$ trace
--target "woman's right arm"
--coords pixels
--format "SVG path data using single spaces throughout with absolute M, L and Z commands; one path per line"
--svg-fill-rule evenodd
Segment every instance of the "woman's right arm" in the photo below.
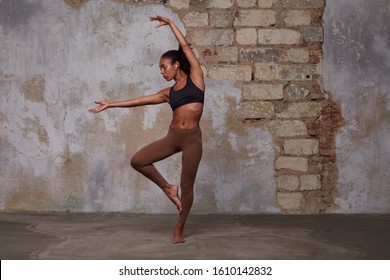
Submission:
M 169 98 L 169 88 L 166 88 L 153 95 L 144 96 L 137 98 L 124 101 L 112 102 L 100 101 L 96 101 L 94 102 L 100 106 L 93 108 L 88 111 L 94 114 L 97 113 L 109 108 L 120 107 L 126 107 L 124 108 L 149 105 L 158 104 L 166 102 L 168 102 Z
M 205 91 L 205 85 L 204 81 L 203 72 L 199 61 L 192 50 L 184 36 L 172 20 L 158 15 L 154 16 L 150 16 L 150 20 L 155 21 L 160 21 L 156 28 L 167 25 L 170 27 L 173 33 L 180 45 L 191 67 L 190 75 L 193 81 L 201 90 Z

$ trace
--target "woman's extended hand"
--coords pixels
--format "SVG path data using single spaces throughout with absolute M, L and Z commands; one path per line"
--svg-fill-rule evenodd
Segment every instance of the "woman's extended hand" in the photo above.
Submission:
M 157 15 L 155 16 L 151 16 L 149 17 L 151 21 L 159 21 L 159 24 L 155 27 L 157 28 L 162 26 L 169 25 L 171 22 L 171 20 L 167 18 Z
M 109 103 L 108 102 L 100 101 L 95 101 L 96 104 L 99 104 L 99 106 L 95 108 L 89 110 L 90 113 L 94 113 L 95 114 L 104 110 L 108 108 L 109 107 Z

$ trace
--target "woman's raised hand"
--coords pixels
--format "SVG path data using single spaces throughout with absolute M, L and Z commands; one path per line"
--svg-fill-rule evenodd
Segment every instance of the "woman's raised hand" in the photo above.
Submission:
M 97 107 L 89 110 L 90 113 L 94 113 L 95 114 L 104 110 L 108 108 L 109 104 L 108 102 L 100 101 L 96 101 L 94 102 L 100 106 Z
M 169 25 L 171 22 L 171 20 L 167 18 L 157 15 L 155 16 L 151 16 L 149 17 L 151 21 L 159 21 L 159 24 L 155 27 L 157 28 L 162 26 Z

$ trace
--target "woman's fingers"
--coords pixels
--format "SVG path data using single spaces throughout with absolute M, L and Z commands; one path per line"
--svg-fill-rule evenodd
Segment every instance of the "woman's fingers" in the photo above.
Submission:
M 97 108 L 92 108 L 94 109 L 90 109 L 89 112 L 91 113 L 95 113 L 99 112 L 99 109 Z
M 105 109 L 106 105 L 105 106 L 105 102 L 101 101 L 94 101 L 96 102 L 94 103 L 99 105 L 99 107 L 93 108 L 88 111 L 92 113 L 97 113 Z
M 153 21 L 157 21 L 161 22 L 157 25 L 156 24 L 156 28 L 166 25 L 168 25 L 170 21 L 169 19 L 158 15 L 154 16 L 149 16 L 150 20 Z

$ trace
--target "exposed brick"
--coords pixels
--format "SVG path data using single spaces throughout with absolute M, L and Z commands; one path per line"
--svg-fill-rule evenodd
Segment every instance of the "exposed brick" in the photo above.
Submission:
M 310 100 L 317 101 L 325 99 L 329 99 L 327 98 L 329 97 L 327 93 L 323 91 L 318 91 L 311 89 L 310 91 L 309 98 Z
M 289 210 L 297 210 L 301 209 L 304 205 L 305 201 L 303 195 L 300 193 L 295 192 L 293 193 L 277 193 L 277 199 L 279 204 L 282 209 Z
M 277 78 L 277 74 L 279 70 L 279 66 L 276 64 L 272 64 L 256 63 L 255 66 L 255 78 L 259 80 L 266 81 L 271 81 L 276 79 Z
M 308 173 L 316 174 L 320 174 L 322 171 L 322 163 L 324 160 L 324 158 L 322 156 L 318 155 L 312 155 L 314 156 L 310 156 L 309 164 L 309 168 Z
M 236 39 L 237 43 L 241 44 L 242 45 L 252 45 L 257 43 L 257 32 L 255 28 L 245 28 L 237 30 Z
M 322 20 L 324 11 L 323 9 L 319 9 L 312 12 L 312 18 L 311 25 L 320 25 L 322 24 Z
M 184 24 L 188 27 L 203 27 L 208 26 L 208 14 L 206 13 L 194 12 L 190 12 L 185 15 L 183 19 Z
M 304 118 L 309 118 L 318 117 L 321 113 L 321 105 L 317 102 L 298 102 L 296 103 L 290 103 L 287 108 L 283 111 L 277 114 L 278 119 L 279 118 L 295 118 L 299 119 Z
M 318 119 L 316 120 L 312 123 L 311 122 L 308 126 L 308 133 L 310 136 L 314 136 L 316 137 L 320 135 L 320 131 L 321 125 L 320 127 L 320 122 Z
M 234 0 L 209 0 L 209 3 L 208 8 L 216 8 L 227 9 L 232 7 L 234 2 Z
M 281 0 L 277 3 L 281 6 L 287 8 L 302 8 L 306 9 L 315 8 L 322 8 L 326 5 L 325 4 L 324 0 Z
M 289 157 L 281 156 L 276 159 L 275 164 L 277 170 L 285 169 L 294 170 L 292 171 L 307 172 L 308 170 L 308 160 L 307 158 L 299 157 Z
M 309 51 L 310 55 L 316 55 L 321 56 L 323 55 L 322 44 L 321 42 L 312 42 L 307 44 L 308 46 Z
M 337 129 L 343 125 L 340 111 L 334 103 L 324 99 L 327 94 L 323 91 L 321 83 L 323 53 L 322 44 L 324 38 L 322 22 L 325 0 L 170 0 L 169 5 L 175 9 L 181 9 L 179 13 L 187 29 L 187 40 L 199 50 L 201 63 L 205 65 L 205 72 L 209 78 L 217 80 L 228 80 L 242 82 L 242 100 L 234 114 L 238 119 L 245 120 L 273 133 L 276 155 L 275 166 L 278 204 L 284 211 L 292 213 L 315 213 L 332 207 L 337 183 L 337 171 L 335 138 Z
M 289 27 L 299 26 L 304 25 L 310 25 L 312 17 L 310 11 L 304 10 L 288 10 L 283 13 L 284 19 L 285 24 Z
M 310 56 L 309 59 L 309 63 L 312 64 L 319 64 L 321 61 L 321 57 L 315 56 Z
M 285 141 L 284 146 L 284 150 L 286 155 L 298 155 L 296 156 L 305 155 L 311 155 L 318 154 L 319 145 L 319 141 L 316 139 L 290 139 Z
M 317 65 L 283 65 L 273 64 L 255 63 L 255 78 L 261 80 L 269 81 L 273 80 L 298 81 L 312 80 L 319 75 Z
M 279 66 L 277 78 L 281 80 L 286 80 L 290 81 L 295 80 L 297 81 L 312 80 L 319 76 L 319 68 L 313 65 L 283 65 Z
M 219 61 L 221 62 L 232 63 L 236 63 L 238 60 L 238 48 L 236 47 L 224 47 L 222 48 L 218 48 L 217 51 L 217 56 Z
M 275 48 L 245 48 L 247 49 L 242 49 L 240 52 L 240 57 L 241 61 L 248 63 L 276 63 L 284 61 L 286 56 L 284 50 Z
M 220 27 L 218 28 L 227 27 L 231 27 L 233 22 L 233 16 L 230 10 L 214 10 L 210 12 L 210 25 L 214 27 Z
M 234 0 L 191 0 L 190 2 L 191 6 L 198 8 L 208 9 L 212 8 L 227 9 L 231 8 L 233 6 Z
M 237 3 L 239 7 L 246 8 L 250 8 L 255 6 L 257 1 L 258 0 L 237 0 Z
M 259 44 L 285 44 L 290 45 L 299 44 L 299 43 L 301 39 L 301 33 L 298 32 L 294 30 L 286 29 L 259 29 L 258 34 L 258 40 Z
M 265 129 L 272 131 L 276 137 L 288 137 L 303 136 L 307 135 L 307 128 L 304 122 L 297 120 L 272 120 L 265 124 Z
M 191 6 L 198 8 L 204 8 L 204 9 L 209 7 L 209 4 L 210 0 L 190 0 Z
M 245 100 L 279 100 L 283 99 L 283 85 L 281 84 L 255 84 L 251 83 L 253 84 L 244 84 L 243 87 L 243 96 Z
M 305 48 L 292 48 L 287 51 L 287 60 L 291 62 L 300 63 L 308 63 L 309 61 L 309 50 Z
M 309 190 L 317 190 L 321 189 L 321 176 L 318 174 L 314 174 L 312 175 L 303 175 L 299 177 L 300 181 L 300 188 L 302 191 Z
M 325 211 L 334 207 L 335 206 L 334 202 L 334 198 L 336 197 L 338 193 L 337 188 L 338 182 L 338 178 L 337 163 L 336 165 L 334 161 L 330 161 L 322 163 L 323 167 L 323 170 L 321 174 L 321 197 L 322 211 Z
M 238 118 L 243 120 L 248 119 L 265 119 L 272 118 L 274 115 L 274 106 L 272 102 L 260 101 L 244 101 L 238 106 L 237 115 Z
M 276 177 L 277 185 L 278 189 L 281 190 L 291 191 L 295 191 L 299 189 L 299 177 L 297 176 L 287 175 L 284 175 Z
M 174 8 L 179 9 L 184 9 L 189 7 L 190 1 L 191 0 L 169 0 L 169 5 Z
M 303 30 L 303 41 L 306 42 L 323 42 L 324 37 L 323 30 L 322 26 L 305 26 Z
M 272 8 L 273 4 L 278 0 L 258 0 L 258 7 L 263 8 Z
M 216 80 L 221 80 L 242 81 L 250 81 L 251 79 L 252 73 L 252 69 L 250 65 L 223 65 L 219 66 L 212 66 L 208 73 L 209 77 Z
M 196 30 L 192 33 L 188 35 L 189 39 L 190 42 L 196 45 L 204 46 L 225 45 L 231 45 L 233 41 L 233 31 L 228 29 L 220 30 L 222 29 L 203 29 L 201 30 Z
M 309 63 L 313 64 L 318 63 L 320 62 L 323 56 L 322 43 L 318 42 L 319 43 L 313 42 L 309 43 L 308 42 L 309 54 L 310 58 Z
M 286 92 L 289 99 L 294 100 L 304 100 L 309 94 L 309 89 L 304 86 L 296 84 L 289 84 L 286 88 Z
M 207 48 L 201 49 L 201 63 L 210 64 L 214 64 L 218 63 L 218 54 L 216 48 L 210 47 L 212 48 Z
M 264 27 L 274 25 L 276 22 L 276 12 L 269 10 L 240 10 L 235 13 L 235 15 L 234 26 L 238 26 L 259 27 Z
M 334 103 L 330 101 L 322 102 L 321 107 L 322 107 L 319 133 L 320 147 L 320 154 L 327 156 L 335 156 L 335 135 L 338 128 L 342 127 L 343 123 L 343 120 L 341 112 L 340 105 Z

